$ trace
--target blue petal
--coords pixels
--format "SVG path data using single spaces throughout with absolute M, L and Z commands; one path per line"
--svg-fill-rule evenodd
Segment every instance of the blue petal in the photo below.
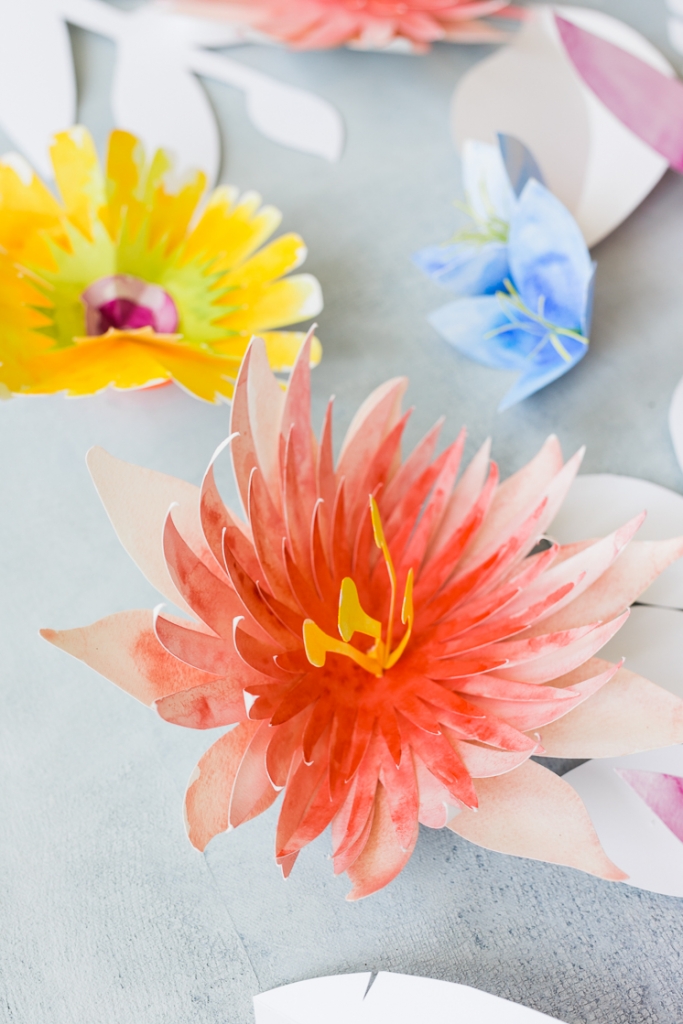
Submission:
M 444 306 L 430 314 L 429 321 L 445 340 L 468 358 L 493 368 L 522 370 L 526 364 L 527 353 L 519 354 L 519 344 L 525 340 L 516 337 L 526 332 L 512 331 L 490 336 L 497 329 L 510 323 L 504 314 L 496 297 L 484 296 L 457 300 Z
M 514 136 L 498 133 L 497 137 L 500 150 L 510 183 L 517 197 L 519 197 L 528 181 L 533 178 L 543 185 L 545 184 L 542 173 L 534 157 L 528 148 L 518 139 Z
M 507 224 L 510 220 L 517 204 L 517 200 L 509 179 L 500 150 L 498 146 L 470 139 L 464 141 L 462 156 L 462 168 L 463 184 L 468 203 L 476 218 L 485 222 L 495 217 Z
M 479 246 L 463 243 L 429 246 L 413 254 L 412 261 L 432 279 L 460 295 L 478 295 L 493 294 L 502 287 L 504 281 L 510 274 L 506 244 L 497 242 Z
M 551 383 L 574 367 L 587 353 L 588 345 L 564 336 L 559 339 L 569 357 L 569 361 L 557 350 L 550 339 L 548 334 L 545 342 L 527 362 L 525 371 L 506 394 L 499 407 L 499 411 L 504 411 Z
M 509 257 L 512 279 L 523 300 L 534 313 L 538 312 L 540 299 L 545 319 L 559 326 L 581 331 L 586 318 L 590 284 L 593 274 L 593 265 L 580 229 L 571 215 L 557 198 L 533 178 L 526 184 L 510 226 Z

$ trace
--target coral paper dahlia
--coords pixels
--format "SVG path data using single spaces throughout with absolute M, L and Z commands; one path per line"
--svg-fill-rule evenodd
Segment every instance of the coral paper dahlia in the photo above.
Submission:
M 509 6 L 509 0 L 176 0 L 175 7 L 198 13 L 245 21 L 256 29 L 301 49 L 326 49 L 348 44 L 363 48 L 383 48 L 398 40 L 408 41 L 416 51 L 425 51 L 432 42 L 443 40 L 476 43 L 500 41 L 502 34 L 478 19 L 496 13 Z
M 535 752 L 558 757 L 608 756 L 683 741 L 683 700 L 595 655 L 627 619 L 629 605 L 683 549 L 683 539 L 641 544 L 632 541 L 642 516 L 603 539 L 564 547 L 540 544 L 579 467 L 580 453 L 564 465 L 557 440 L 551 437 L 534 460 L 501 485 L 486 445 L 460 474 L 465 432 L 436 457 L 438 424 L 404 460 L 400 444 L 407 418 L 399 411 L 406 380 L 390 380 L 367 399 L 348 430 L 335 467 L 329 406 L 319 442 L 311 431 L 308 344 L 302 349 L 285 394 L 274 381 L 262 341 L 255 339 L 246 355 L 235 392 L 229 446 L 246 518 L 242 519 L 221 502 L 211 464 L 200 488 L 128 465 L 95 448 L 89 455 L 90 470 L 120 538 L 152 583 L 194 621 L 149 611 L 123 612 L 81 629 L 42 633 L 49 641 L 82 659 L 173 723 L 197 729 L 234 725 L 203 756 L 186 792 L 186 815 L 191 843 L 202 850 L 216 834 L 246 822 L 281 798 L 275 857 L 287 875 L 301 850 L 331 825 L 334 868 L 352 879 L 351 899 L 366 896 L 390 882 L 409 861 L 420 825 L 450 828 L 483 847 L 569 865 L 612 880 L 625 877 L 604 855 L 580 799 L 562 779 L 529 758 Z
M 101 169 L 92 139 L 85 129 L 78 126 L 56 136 L 50 148 L 61 204 L 25 163 L 11 156 L 0 163 L 0 385 L 8 392 L 90 394 L 111 385 L 125 390 L 173 380 L 195 396 L 211 401 L 231 397 L 242 358 L 253 333 L 263 333 L 273 368 L 290 370 L 306 334 L 279 329 L 316 316 L 323 306 L 318 280 L 306 274 L 286 276 L 304 261 L 307 249 L 299 235 L 286 234 L 264 246 L 280 222 L 281 215 L 252 192 L 240 197 L 234 188 L 219 187 L 201 207 L 206 181 L 201 171 L 174 183 L 169 156 L 160 150 L 148 162 L 139 139 L 118 129 L 111 134 L 105 167 Z M 312 356 L 320 358 L 317 341 Z

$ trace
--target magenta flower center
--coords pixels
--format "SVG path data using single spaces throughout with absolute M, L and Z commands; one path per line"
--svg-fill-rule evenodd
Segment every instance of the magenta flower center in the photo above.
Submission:
M 149 327 L 159 334 L 171 334 L 176 332 L 179 321 L 176 305 L 170 295 L 160 286 L 148 283 L 131 275 L 118 274 L 101 278 L 86 289 L 81 296 L 86 311 L 86 329 L 89 336 L 101 335 L 112 329 L 124 331 Z

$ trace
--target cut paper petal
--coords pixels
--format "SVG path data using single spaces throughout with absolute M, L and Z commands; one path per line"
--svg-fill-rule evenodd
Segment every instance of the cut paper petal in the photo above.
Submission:
M 563 18 L 556 15 L 556 22 L 562 42 L 575 68 L 596 96 L 620 122 L 667 160 L 676 171 L 683 172 L 683 131 L 680 126 L 683 115 L 683 83 L 662 73 L 631 53 Z
M 514 772 L 491 779 L 477 780 L 476 784 L 480 802 L 477 812 L 464 810 L 447 825 L 450 829 L 477 845 L 499 852 L 573 867 L 609 880 L 620 881 L 626 877 L 603 852 L 585 808 L 572 789 L 561 778 L 534 762 L 528 761 Z
M 683 843 L 683 777 L 662 773 L 650 772 L 634 769 L 617 769 L 617 774 L 624 779 L 674 835 Z
M 453 132 L 461 147 L 468 138 L 493 143 L 500 132 L 517 138 L 534 154 L 549 189 L 558 197 L 576 219 L 590 248 L 610 233 L 642 202 L 666 171 L 667 161 L 620 123 L 585 84 L 565 51 L 555 21 L 555 11 L 577 26 L 611 42 L 639 58 L 665 76 L 673 77 L 676 73 L 655 47 L 626 24 L 596 10 L 574 7 L 540 6 L 532 8 L 512 43 L 474 66 L 459 82 L 453 99 Z M 562 126 L 563 146 L 556 146 L 558 124 Z
M 495 294 L 509 273 L 507 245 L 503 243 L 495 243 L 485 246 L 458 244 L 451 245 L 436 245 L 427 247 L 413 254 L 412 261 L 420 269 L 438 283 L 463 296 Z
M 609 474 L 586 474 L 577 477 L 560 511 L 553 521 L 549 530 L 550 535 L 562 544 L 592 539 L 610 532 L 619 525 L 646 509 L 647 517 L 639 532 L 639 540 L 652 541 L 683 534 L 683 496 L 649 481 Z M 661 574 L 639 598 L 641 603 L 683 609 L 683 564 L 676 562 Z
M 627 884 L 666 895 L 683 897 L 683 843 L 627 781 L 628 773 L 649 773 L 677 778 L 683 777 L 683 746 L 679 744 L 662 750 L 624 757 L 589 761 L 563 776 L 584 801 L 605 850 L 628 874 Z
M 673 444 L 679 465 L 683 470 L 683 378 L 677 385 L 673 395 L 669 411 L 669 426 Z
M 463 985 L 412 976 L 381 972 L 374 979 L 370 973 L 334 976 L 295 983 L 254 996 L 256 1024 L 345 1024 L 412 1024 L 416 1021 L 428 1021 L 432 1024 L 450 1024 L 454 1021 L 473 1022 L 480 1024 L 559 1024 L 555 1019 L 520 1005 Z
M 620 634 L 607 644 L 600 652 L 600 656 L 611 661 L 618 661 L 623 657 L 627 668 L 649 679 L 656 679 L 659 685 L 678 697 L 683 699 L 683 611 L 673 609 L 635 605 L 631 609 L 629 618 Z
M 400 444 L 407 418 L 400 409 L 408 381 L 398 377 L 376 388 L 354 416 L 334 462 L 330 406 L 318 442 L 310 422 L 312 337 L 308 334 L 284 390 L 268 366 L 265 342 L 256 337 L 247 349 L 236 385 L 229 438 L 213 457 L 200 490 L 122 463 L 97 449 L 89 457 L 96 483 L 121 539 L 152 582 L 194 616 L 191 623 L 160 613 L 127 613 L 82 629 L 44 635 L 150 704 L 166 720 L 195 730 L 236 725 L 205 754 L 187 792 L 190 840 L 201 850 L 220 831 L 238 827 L 269 807 L 283 790 L 276 835 L 276 859 L 286 877 L 302 849 L 331 828 L 334 872 L 349 875 L 352 900 L 364 898 L 392 882 L 406 865 L 418 840 L 419 824 L 444 828 L 453 808 L 464 808 L 451 826 L 485 847 L 576 866 L 611 879 L 621 877 L 601 852 L 578 799 L 558 778 L 527 759 L 544 743 L 551 757 L 562 744 L 589 745 L 603 753 L 667 745 L 683 734 L 683 701 L 642 678 L 616 673 L 618 667 L 591 657 L 624 623 L 630 603 L 683 548 L 683 540 L 631 544 L 642 515 L 590 545 L 535 551 L 579 469 L 582 451 L 564 464 L 556 437 L 550 438 L 533 461 L 500 487 L 488 442 L 462 470 L 465 433 L 435 456 L 439 423 L 404 461 Z M 224 506 L 213 477 L 214 461 L 229 446 L 245 521 Z M 559 615 L 576 620 L 556 627 Z

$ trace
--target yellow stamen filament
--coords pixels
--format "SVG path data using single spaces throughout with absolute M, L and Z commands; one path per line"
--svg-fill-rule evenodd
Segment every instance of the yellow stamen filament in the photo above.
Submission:
M 362 607 L 355 582 L 351 577 L 344 577 L 341 585 L 338 618 L 338 626 L 341 640 L 328 635 L 311 619 L 304 620 L 303 637 L 306 654 L 310 663 L 317 667 L 324 667 L 327 653 L 344 655 L 375 676 L 381 677 L 385 669 L 393 667 L 404 653 L 411 634 L 414 620 L 413 599 L 413 569 L 409 570 L 406 582 L 401 613 L 401 622 L 407 627 L 403 637 L 395 650 L 391 650 L 397 586 L 397 576 L 385 536 L 376 500 L 370 496 L 370 507 L 375 543 L 382 552 L 389 575 L 391 590 L 389 619 L 387 625 L 386 640 L 382 639 L 382 623 L 368 615 Z M 356 633 L 371 637 L 376 641 L 369 651 L 363 652 L 352 646 L 350 642 Z

